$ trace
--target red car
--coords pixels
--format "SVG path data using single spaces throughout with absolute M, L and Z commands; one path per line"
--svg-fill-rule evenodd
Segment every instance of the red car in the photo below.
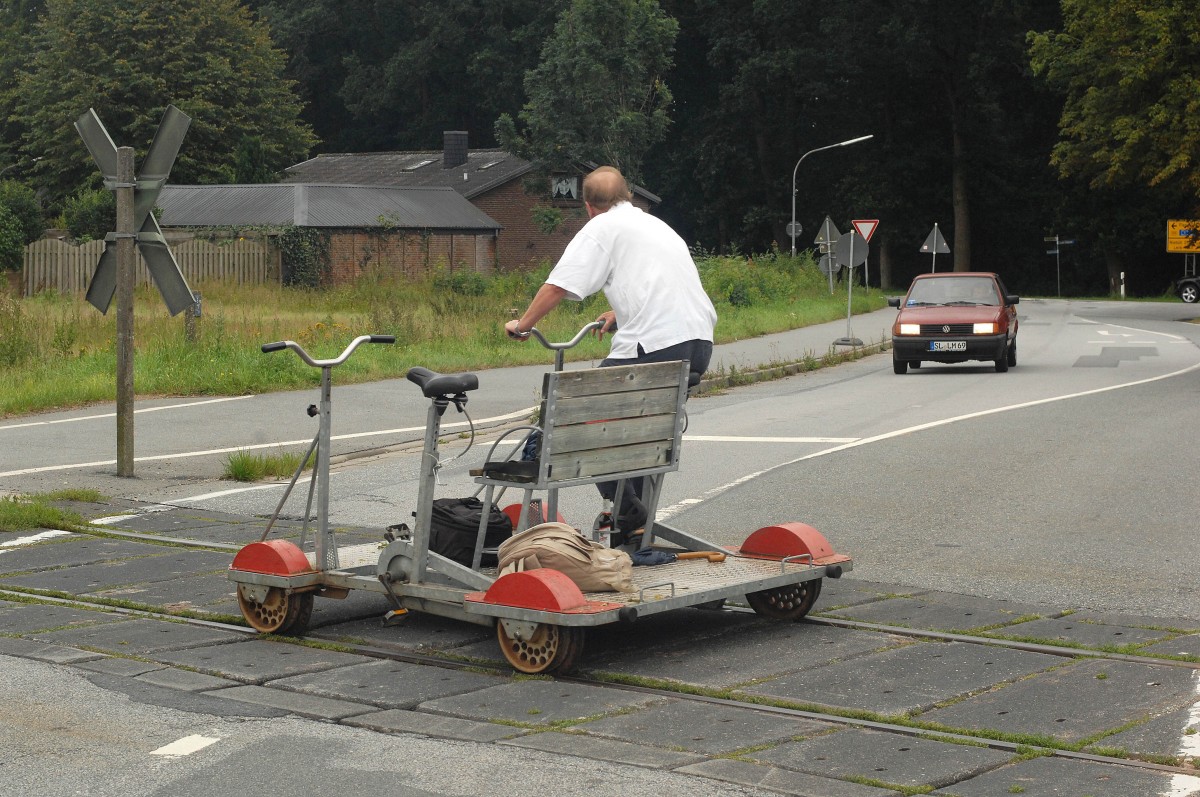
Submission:
M 919 368 L 923 362 L 955 363 L 971 361 L 993 361 L 997 372 L 1004 372 L 1017 363 L 1016 342 L 1018 323 L 1015 307 L 1020 297 L 1008 293 L 997 274 L 982 272 L 949 272 L 917 275 L 904 298 L 890 297 L 889 305 L 900 309 L 892 329 L 893 372 L 904 375 L 909 367 Z

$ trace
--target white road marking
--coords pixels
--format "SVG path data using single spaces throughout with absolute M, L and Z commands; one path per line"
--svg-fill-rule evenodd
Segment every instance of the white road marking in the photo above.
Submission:
M 759 437 L 743 436 L 718 436 L 686 435 L 682 438 L 686 441 L 709 442 L 742 442 L 765 443 L 851 443 L 856 441 L 860 438 L 807 437 L 771 437 L 763 436 Z
M 1190 706 L 1187 719 L 1181 731 L 1180 743 L 1177 755 L 1185 758 L 1192 757 L 1194 761 L 1200 754 L 1200 699 Z M 1190 775 L 1178 774 L 1172 776 L 1169 788 L 1161 797 L 1187 797 L 1196 793 L 1200 786 L 1200 778 Z M 1200 698 L 1200 670 L 1192 674 L 1195 684 L 1194 693 Z
M 0 426 L 0 431 L 43 425 L 50 425 L 91 420 L 96 420 L 115 417 L 116 412 L 44 421 L 38 421 Z M 135 414 L 145 413 L 176 409 L 253 398 L 253 394 L 244 396 L 224 397 L 192 402 L 145 408 L 133 410 Z
M 134 462 L 182 459 L 290 446 L 311 444 L 311 440 L 307 439 L 228 447 L 224 448 L 139 457 L 135 457 Z M 110 460 L 37 467 L 0 472 L 0 478 L 74 469 L 117 465 L 117 460 Z M 425 426 L 421 426 L 337 435 L 331 436 L 333 441 L 411 432 L 424 432 Z M 500 422 L 528 416 L 534 408 L 530 407 L 518 411 L 477 421 L 477 425 L 487 423 Z M 443 424 L 442 429 L 447 430 L 470 426 L 467 421 Z
M 2 549 L 11 549 L 22 546 L 29 545 L 48 539 L 72 534 L 72 532 L 61 530 L 48 530 L 32 535 L 10 540 L 0 543 L 0 553 L 8 552 Z
M 179 757 L 189 755 L 207 747 L 217 742 L 219 738 L 196 735 L 191 735 L 154 750 L 149 754 L 173 757 Z
M 705 491 L 699 499 L 689 499 L 694 502 L 705 501 L 770 472 L 799 463 L 858 447 L 875 443 L 958 422 L 1000 413 L 1133 387 L 1175 377 L 1200 369 L 1200 363 L 1174 372 L 1116 385 L 1009 405 L 933 421 L 857 440 L 795 458 L 743 476 L 730 482 Z M 657 513 L 657 519 L 666 519 L 683 508 L 682 501 Z

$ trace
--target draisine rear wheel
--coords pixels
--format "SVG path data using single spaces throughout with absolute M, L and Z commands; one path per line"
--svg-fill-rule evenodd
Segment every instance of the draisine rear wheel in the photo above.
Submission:
M 584 643 L 584 629 L 540 623 L 528 639 L 509 637 L 502 622 L 497 622 L 497 636 L 500 647 L 506 659 L 513 668 L 521 672 L 531 674 L 565 672 L 574 666 L 582 652 Z
M 301 635 L 306 630 L 312 614 L 314 601 L 314 592 L 297 593 L 290 593 L 281 588 L 273 587 L 269 588 L 264 599 L 261 603 L 251 598 L 243 585 L 239 585 L 237 594 L 239 606 L 248 623 L 258 632 L 291 635 Z
M 747 601 L 757 614 L 773 619 L 796 621 L 806 616 L 815 603 L 820 593 L 822 579 L 814 579 L 807 581 L 746 594 Z

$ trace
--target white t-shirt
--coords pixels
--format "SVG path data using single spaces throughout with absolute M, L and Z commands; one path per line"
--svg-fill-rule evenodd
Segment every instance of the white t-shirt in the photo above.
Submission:
M 610 358 L 636 358 L 639 343 L 647 353 L 692 340 L 712 341 L 717 313 L 701 284 L 699 275 L 686 244 L 666 223 L 625 201 L 592 218 L 573 238 L 546 281 L 565 290 L 568 298 L 578 301 L 602 290 L 616 315 L 618 329 L 612 339 Z

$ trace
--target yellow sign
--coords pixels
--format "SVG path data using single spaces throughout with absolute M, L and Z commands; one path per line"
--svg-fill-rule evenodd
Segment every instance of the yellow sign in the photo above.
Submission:
M 1200 220 L 1168 220 L 1167 225 L 1167 242 L 1166 251 L 1170 253 L 1180 253 L 1191 254 L 1200 253 Z

